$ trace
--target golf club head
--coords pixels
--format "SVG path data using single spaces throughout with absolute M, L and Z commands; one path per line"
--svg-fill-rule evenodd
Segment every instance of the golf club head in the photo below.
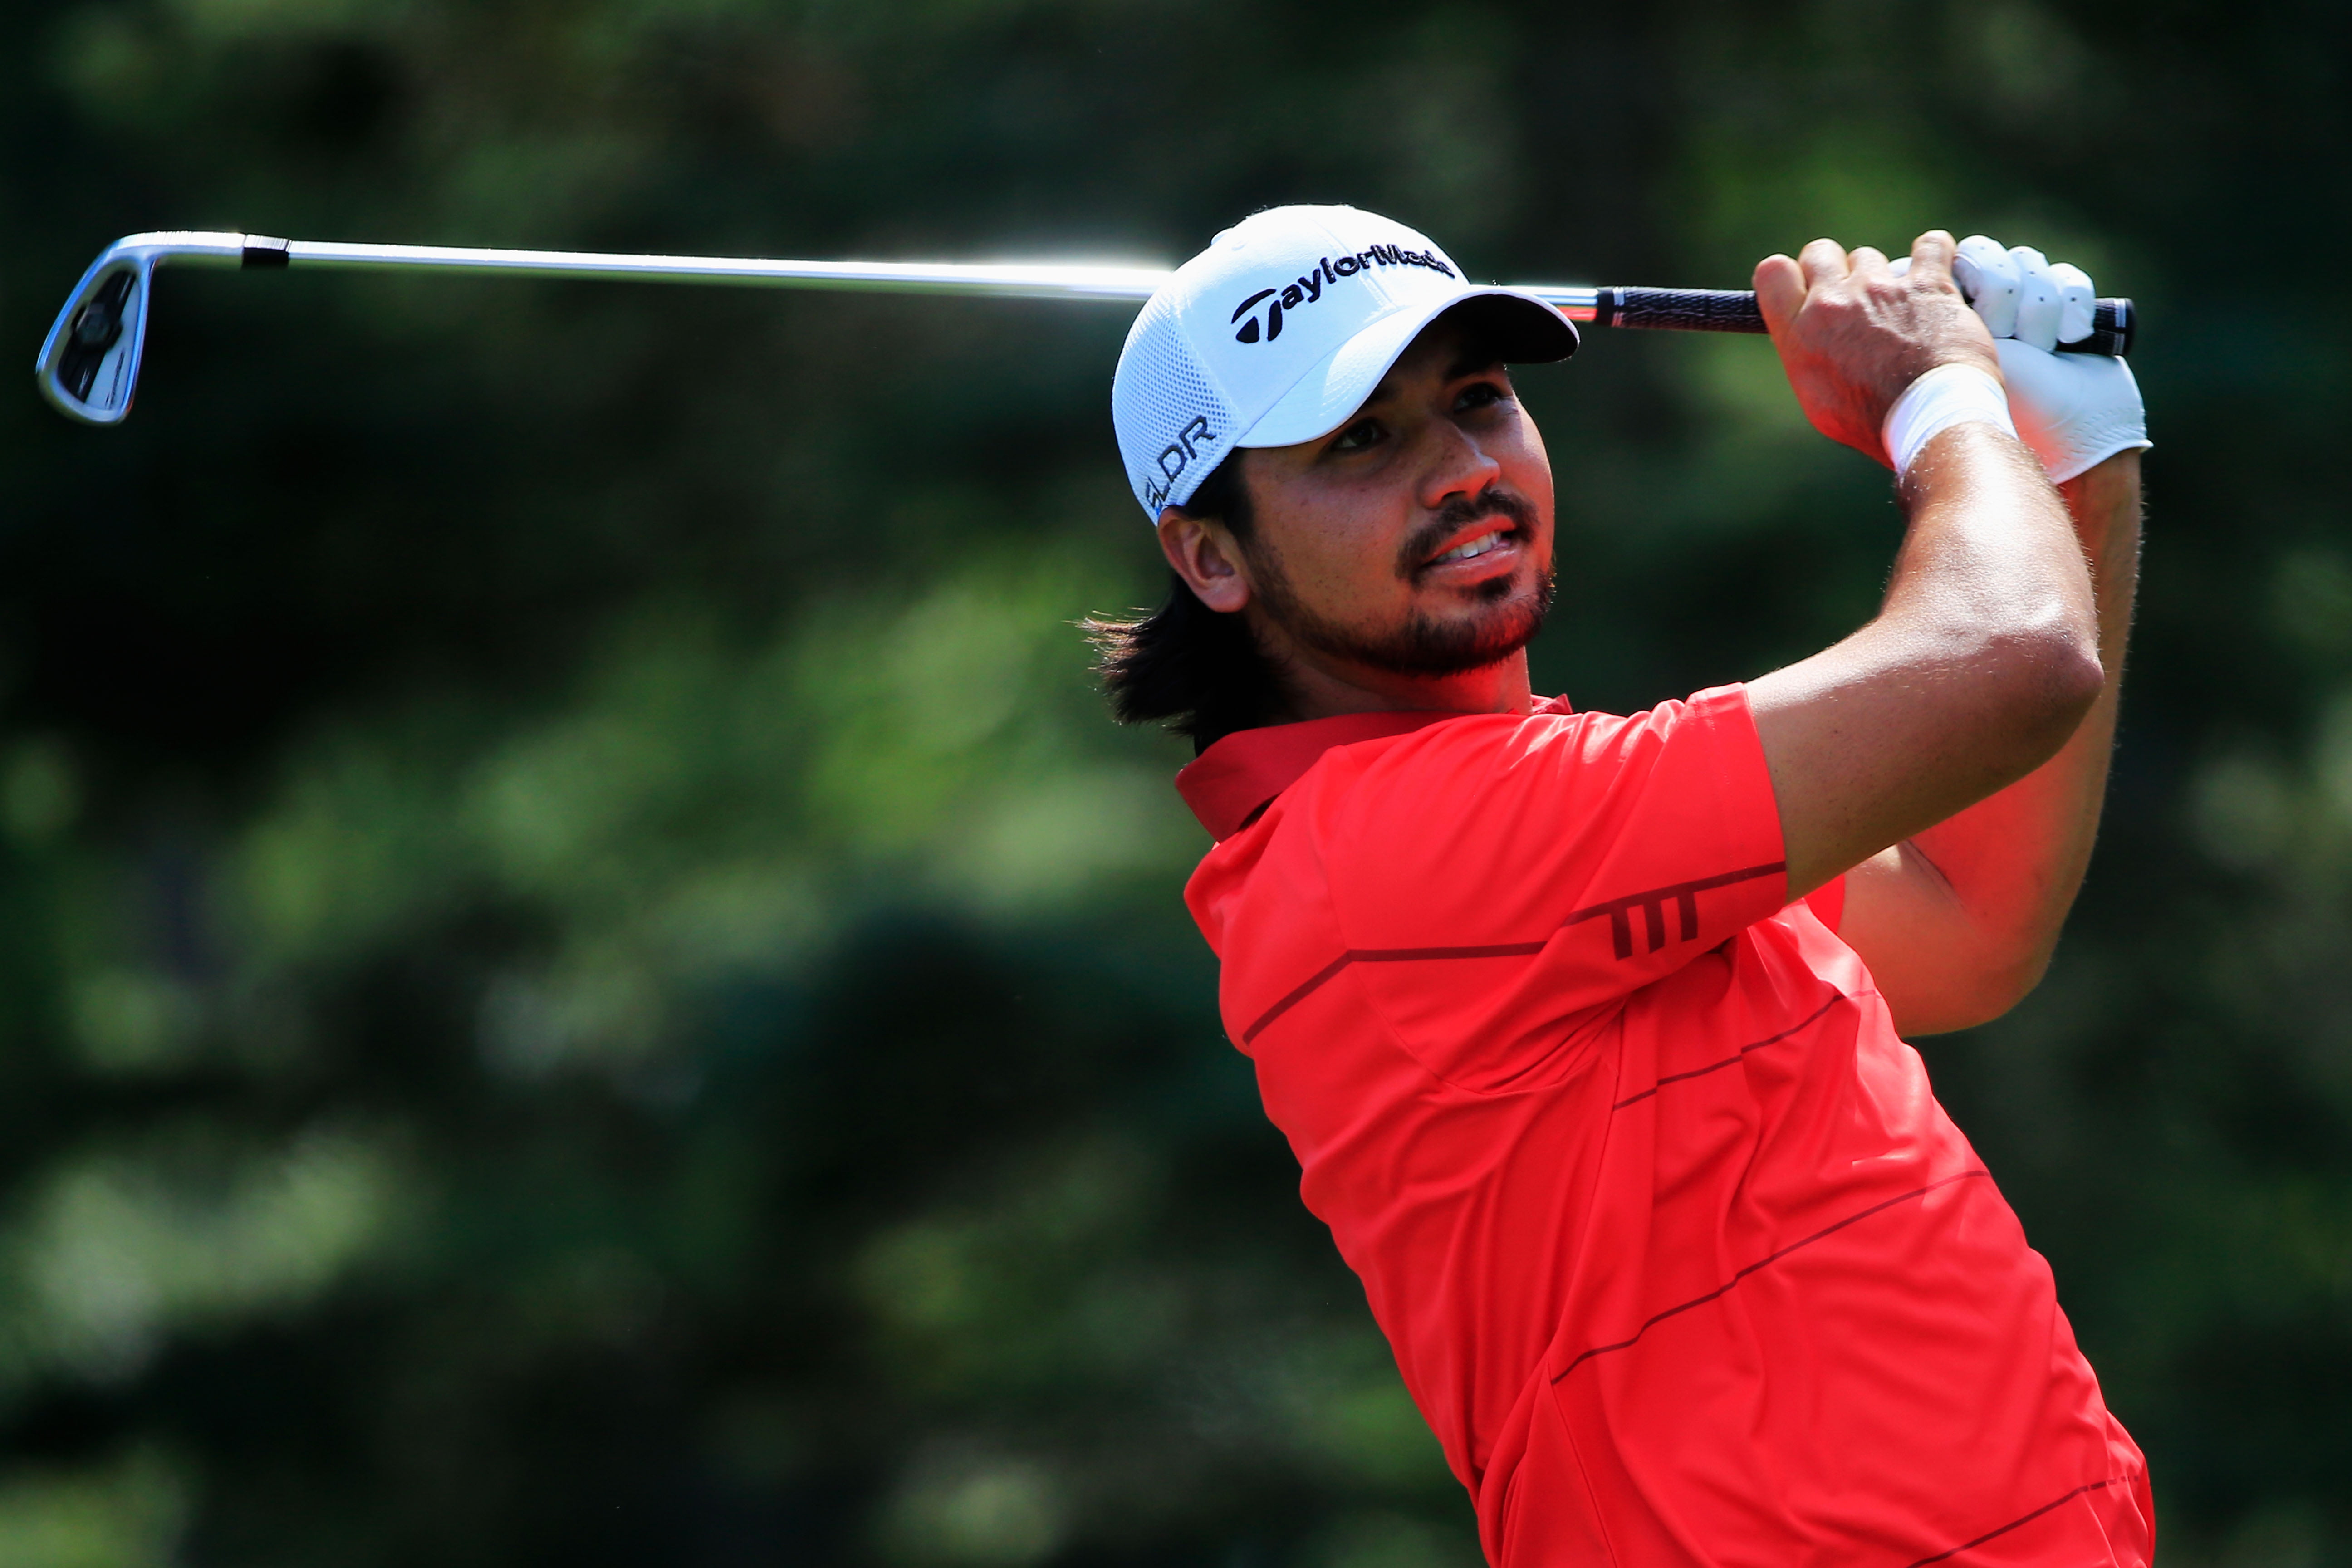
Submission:
M 37 381 L 43 395 L 62 413 L 79 421 L 101 426 L 121 424 L 131 407 L 142 355 L 155 267 L 164 261 L 215 267 L 250 265 L 248 236 L 228 233 L 171 231 L 135 234 L 116 241 L 89 268 L 53 324 L 37 360 Z M 268 265 L 285 265 L 285 242 L 256 241 L 255 245 L 277 247 Z
M 98 426 L 116 425 L 128 416 L 136 388 L 147 321 L 155 258 L 151 250 L 117 246 L 110 248 L 87 270 L 45 340 L 37 363 L 37 377 L 41 392 L 60 411 L 76 420 Z

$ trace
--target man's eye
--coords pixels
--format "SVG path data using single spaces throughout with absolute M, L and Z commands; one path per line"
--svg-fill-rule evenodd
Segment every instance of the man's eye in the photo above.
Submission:
M 1338 453 L 1365 449 L 1379 443 L 1384 433 L 1378 421 L 1367 418 L 1360 420 L 1342 430 L 1333 440 L 1329 449 Z
M 1491 405 L 1507 401 L 1511 396 L 1507 388 L 1491 382 L 1479 382 L 1465 387 L 1457 398 L 1455 405 L 1457 411 L 1465 412 Z

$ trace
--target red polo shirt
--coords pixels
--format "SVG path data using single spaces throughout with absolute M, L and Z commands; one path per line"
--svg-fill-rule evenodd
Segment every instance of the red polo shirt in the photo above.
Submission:
M 1179 788 L 1218 841 L 1187 887 L 1187 901 L 1222 963 L 1221 1012 L 1302 1167 L 1302 1194 L 1361 1279 L 1412 1394 L 1476 1503 L 1487 1558 L 1501 1568 L 1792 1568 L 2146 1567 L 2153 1538 L 2142 1455 L 2110 1415 L 2055 1300 L 2051 1274 L 1897 1034 L 1864 966 L 1807 904 L 1785 904 L 1780 818 L 1744 689 L 1730 687 L 1625 719 L 1547 705 L 1530 717 L 1364 714 L 1229 735 L 1180 775 Z

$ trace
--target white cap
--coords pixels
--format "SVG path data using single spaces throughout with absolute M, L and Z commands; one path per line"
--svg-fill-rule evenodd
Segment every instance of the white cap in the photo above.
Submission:
M 1111 403 L 1118 443 L 1136 497 L 1155 524 L 1163 507 L 1187 502 L 1205 477 L 1236 447 L 1279 447 L 1312 440 L 1340 427 L 1364 404 L 1395 361 L 1432 320 L 1466 300 L 1497 300 L 1486 327 L 1507 361 L 1538 362 L 1567 358 L 1579 343 L 1575 328 L 1551 306 L 1519 289 L 1467 285 L 1455 266 L 1423 235 L 1393 221 L 1351 207 L 1294 205 L 1261 211 L 1222 234 L 1159 288 L 1130 329 L 1115 375 Z

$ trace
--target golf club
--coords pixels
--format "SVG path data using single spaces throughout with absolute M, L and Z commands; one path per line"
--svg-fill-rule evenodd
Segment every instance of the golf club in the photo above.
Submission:
M 442 272 L 1137 302 L 1147 300 L 1169 274 L 1163 269 L 1112 265 L 878 263 L 657 256 L 301 241 L 223 232 L 151 232 L 129 236 L 110 246 L 86 272 L 46 337 L 36 365 L 43 395 L 66 415 L 87 424 L 113 426 L 127 417 L 136 390 L 154 269 L 164 263 L 225 268 L 433 269 Z M 1754 295 L 1748 291 L 1528 286 L 1529 291 L 1580 323 L 1628 328 L 1760 332 L 1765 329 Z M 2098 300 L 2091 334 L 2062 350 L 2113 355 L 2128 353 L 2136 322 L 2129 299 Z

